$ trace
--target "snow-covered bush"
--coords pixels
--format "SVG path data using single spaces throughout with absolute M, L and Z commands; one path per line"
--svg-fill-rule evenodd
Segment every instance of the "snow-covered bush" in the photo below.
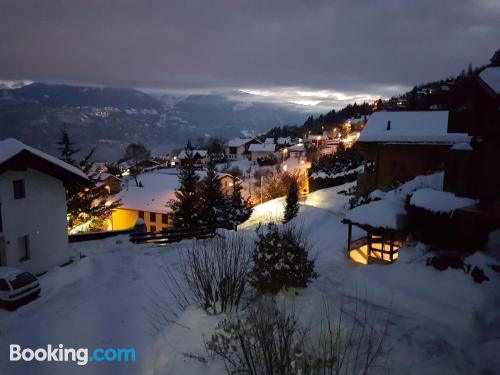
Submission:
M 348 311 L 341 305 L 339 315 L 335 317 L 325 303 L 320 312 L 320 320 L 313 325 L 300 320 L 298 316 L 277 306 L 270 298 L 264 298 L 239 314 L 220 322 L 215 333 L 207 343 L 207 349 L 209 353 L 223 359 L 228 374 L 272 375 L 317 374 L 368 374 L 381 365 L 387 352 L 383 350 L 389 322 L 388 315 L 380 317 L 379 308 L 370 303 L 363 303 L 357 298 L 353 299 L 354 306 Z M 390 372 L 384 368 L 381 373 Z
M 285 288 L 304 288 L 316 275 L 314 268 L 314 260 L 308 258 L 308 250 L 305 239 L 301 231 L 290 225 L 279 227 L 273 224 L 269 224 L 265 232 L 261 231 L 258 234 L 253 255 L 253 268 L 251 272 L 251 283 L 258 293 L 276 293 Z
M 251 266 L 251 244 L 244 235 L 238 232 L 225 232 L 223 236 L 217 236 L 212 239 L 195 241 L 181 256 L 181 267 L 184 280 L 196 303 L 209 313 L 215 314 L 237 310 L 248 287 L 248 276 Z
M 220 357 L 224 360 L 227 374 L 272 375 L 278 374 L 283 375 L 306 374 L 306 369 L 303 365 L 304 341 L 307 331 L 300 328 L 297 320 L 293 315 L 281 312 L 271 301 L 261 301 L 252 305 L 239 317 L 225 319 L 219 324 L 216 332 L 207 343 L 207 351 Z

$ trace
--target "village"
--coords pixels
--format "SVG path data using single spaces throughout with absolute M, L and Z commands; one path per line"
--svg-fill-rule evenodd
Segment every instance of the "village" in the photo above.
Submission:
M 497 352 L 499 347 L 500 207 L 500 66 L 490 66 L 478 73 L 473 104 L 464 115 L 431 105 L 429 110 L 408 111 L 403 101 L 389 101 L 369 115 L 358 115 L 333 128 L 322 128 L 320 134 L 306 133 L 301 138 L 260 136 L 228 139 L 217 154 L 188 143 L 181 151 L 155 158 L 135 144 L 128 159 L 115 163 L 92 163 L 88 170 L 74 163 L 70 140 L 61 142 L 61 159 L 12 138 L 0 140 L 0 298 L 5 306 L 0 312 L 0 335 L 2 341 L 27 346 L 42 346 L 49 342 L 86 346 L 127 346 L 138 350 L 135 363 L 102 363 L 101 372 L 154 374 L 159 373 L 211 374 L 230 373 L 253 366 L 240 350 L 256 350 L 254 342 L 235 339 L 261 329 L 255 310 L 275 323 L 265 327 L 272 332 L 290 319 L 286 308 L 293 310 L 293 324 L 306 326 L 325 319 L 325 311 L 339 311 L 347 326 L 331 334 L 357 337 L 357 347 L 349 341 L 324 340 L 325 331 L 305 330 L 291 334 L 290 364 L 280 363 L 286 374 L 320 363 L 321 369 L 333 369 L 332 361 L 313 357 L 323 350 L 339 350 L 348 353 L 344 363 L 355 373 L 496 373 L 500 368 Z M 53 374 L 84 371 L 68 362 L 51 368 L 47 362 L 38 362 L 35 369 Z M 11 373 L 31 373 L 33 363 L 23 362 Z M 1 357 L 0 372 L 9 374 L 14 364 Z M 238 313 L 240 325 L 225 324 Z M 324 345 L 311 352 L 309 340 Z

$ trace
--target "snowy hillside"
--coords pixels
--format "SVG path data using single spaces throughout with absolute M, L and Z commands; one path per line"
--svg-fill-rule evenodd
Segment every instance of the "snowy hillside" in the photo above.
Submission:
M 478 252 L 464 261 L 482 268 L 490 280 L 478 285 L 463 270 L 451 269 L 441 272 L 425 264 L 431 249 L 419 244 L 412 244 L 400 249 L 398 261 L 391 265 L 358 265 L 349 260 L 345 253 L 347 234 L 346 226 L 341 223 L 349 197 L 338 193 L 353 184 L 313 192 L 301 207 L 299 214 L 293 221 L 302 228 L 312 246 L 318 277 L 305 289 L 283 293 L 277 298 L 280 303 L 292 306 L 296 314 L 305 325 L 317 325 L 324 300 L 334 311 L 341 306 L 347 310 L 357 303 L 370 306 L 374 320 L 381 313 L 388 313 L 389 323 L 384 349 L 387 359 L 383 368 L 377 368 L 374 373 L 413 374 L 492 374 L 500 371 L 498 352 L 500 345 L 500 277 L 488 265 L 500 263 L 499 257 L 500 231 L 492 234 L 487 252 Z M 179 255 L 192 240 L 164 246 L 130 244 L 126 236 L 72 244 L 73 253 L 87 256 L 66 267 L 55 269 L 41 277 L 42 297 L 15 312 L 0 311 L 0 334 L 3 342 L 12 342 L 32 346 L 61 343 L 70 346 L 120 346 L 137 348 L 138 356 L 136 363 L 90 364 L 85 367 L 48 363 L 11 365 L 3 355 L 0 359 L 0 373 L 47 373 L 56 374 L 77 373 L 166 374 L 207 375 L 224 373 L 223 362 L 208 357 L 204 343 L 222 316 L 209 316 L 200 309 L 189 308 L 174 321 L 167 319 L 159 305 L 174 309 L 175 303 L 164 285 L 164 268 L 178 269 Z M 250 220 L 239 227 L 238 232 L 251 236 L 259 222 L 274 220 L 282 215 L 282 198 L 256 207 Z M 409 183 L 399 191 L 386 194 L 394 197 L 411 188 L 434 186 L 439 182 L 439 175 Z M 353 233 L 355 238 L 362 236 L 361 229 Z

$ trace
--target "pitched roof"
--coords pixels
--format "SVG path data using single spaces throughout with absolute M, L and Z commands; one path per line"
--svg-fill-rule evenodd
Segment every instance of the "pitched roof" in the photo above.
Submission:
M 254 138 L 236 138 L 229 140 L 227 144 L 228 147 L 239 147 L 256 139 Z
M 485 69 L 478 75 L 481 79 L 496 95 L 500 95 L 500 67 L 489 67 Z
M 79 169 L 59 159 L 39 150 L 29 146 L 13 138 L 9 138 L 0 141 L 0 173 L 11 168 L 14 169 L 19 166 L 32 168 L 43 172 L 64 181 L 72 180 L 76 179 L 78 183 L 88 185 L 89 181 L 86 175 Z
M 450 144 L 458 142 L 466 142 L 470 139 L 466 133 L 448 133 L 448 111 L 407 111 L 391 112 L 383 111 L 372 114 L 360 135 L 359 142 L 411 143 L 441 143 Z
M 265 144 L 254 144 L 250 145 L 249 150 L 251 152 L 274 152 L 275 150 L 276 145 L 273 143 L 274 144 L 269 144 L 263 143 Z
M 207 156 L 208 154 L 207 150 L 192 150 L 192 155 L 194 156 L 198 155 L 198 156 L 203 158 Z M 182 150 L 177 157 L 180 159 L 182 159 L 186 158 L 186 151 L 184 150 Z
M 404 228 L 405 222 L 406 212 L 403 201 L 384 199 L 371 202 L 354 208 L 346 213 L 345 220 L 353 223 L 354 224 L 366 225 L 375 228 L 384 228 L 396 230 L 400 230 Z
M 286 145 L 291 144 L 291 137 L 279 137 L 277 140 L 277 144 L 282 145 Z
M 273 144 L 275 143 L 275 139 L 270 137 L 269 137 L 265 139 L 264 143 L 267 144 Z
M 168 201 L 175 198 L 175 191 L 179 186 L 179 180 L 177 174 L 157 173 L 150 172 L 137 176 L 138 180 L 145 186 L 137 187 L 129 181 L 129 186 L 110 198 L 108 202 L 113 202 L 119 200 L 121 204 L 120 208 L 142 211 L 161 213 L 167 213 L 172 210 L 166 205 Z

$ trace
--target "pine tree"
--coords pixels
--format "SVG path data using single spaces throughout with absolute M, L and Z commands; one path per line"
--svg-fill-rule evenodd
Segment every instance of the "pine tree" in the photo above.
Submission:
M 203 197 L 202 213 L 201 213 L 203 222 L 209 225 L 213 225 L 224 221 L 224 213 L 226 206 L 224 197 L 221 188 L 221 183 L 215 168 L 215 162 L 211 159 L 207 166 L 207 176 L 202 185 L 202 199 Z
M 196 172 L 192 150 L 186 147 L 185 151 L 186 155 L 181 166 L 179 175 L 180 185 L 179 189 L 175 193 L 176 199 L 172 200 L 168 203 L 173 212 L 173 216 L 174 226 L 178 228 L 195 228 L 201 224 L 200 209 L 200 196 L 198 186 L 200 178 Z
M 66 192 L 67 202 L 68 228 L 71 230 L 83 224 L 87 224 L 85 230 L 103 230 L 105 222 L 111 215 L 113 210 L 121 205 L 120 201 L 107 202 L 108 194 L 107 190 L 97 188 L 96 185 L 99 180 L 96 174 L 92 172 L 94 164 L 91 160 L 95 149 L 93 149 L 78 163 L 71 157 L 78 151 L 74 147 L 75 143 L 71 142 L 68 134 L 65 129 L 60 131 L 61 138 L 57 143 L 61 148 L 61 155 L 60 159 L 82 170 L 88 177 L 91 182 L 92 186 L 84 188 L 77 185 L 72 185 L 68 186 Z
M 80 151 L 74 148 L 74 143 L 70 141 L 69 135 L 66 129 L 60 129 L 60 140 L 55 143 L 58 145 L 58 149 L 60 152 L 60 159 L 71 165 L 76 166 L 75 160 L 73 159 L 73 155 Z
M 303 236 L 301 232 L 292 226 L 279 227 L 274 224 L 269 224 L 266 230 L 258 232 L 258 237 L 255 243 L 255 247 L 253 255 L 253 268 L 250 274 L 250 279 L 251 283 L 258 293 L 270 293 L 275 294 L 282 289 L 293 288 L 305 288 L 309 282 L 317 276 L 314 270 L 314 260 L 309 259 L 307 241 Z
M 284 215 L 284 223 L 286 223 L 292 219 L 296 216 L 299 210 L 298 199 L 299 198 L 298 193 L 298 185 L 296 179 L 293 179 L 290 184 L 288 190 L 286 201 L 286 205 Z
M 243 199 L 242 194 L 242 189 L 241 180 L 234 175 L 233 176 L 233 187 L 232 192 L 228 200 L 227 207 L 227 219 L 231 225 L 236 225 L 246 220 L 251 216 L 252 210 L 251 206 L 247 200 Z

